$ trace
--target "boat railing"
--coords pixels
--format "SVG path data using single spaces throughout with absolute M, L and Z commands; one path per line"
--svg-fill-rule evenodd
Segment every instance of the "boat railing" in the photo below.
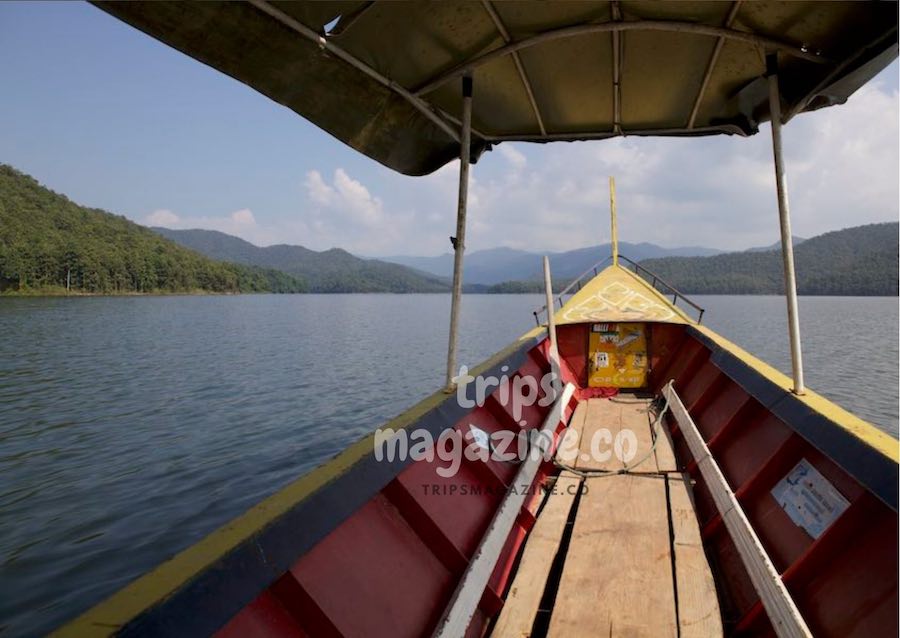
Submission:
M 673 305 L 680 307 L 679 302 L 692 308 L 697 313 L 696 322 L 701 324 L 705 309 L 697 304 L 659 276 L 643 266 L 625 256 L 620 254 L 619 259 L 629 265 L 636 274 L 646 281 L 656 290 L 666 296 L 671 296 Z M 595 264 L 576 278 L 561 291 L 555 294 L 553 302 L 554 309 L 562 307 L 567 299 L 581 290 L 586 280 L 597 276 L 601 268 L 613 258 L 609 256 Z M 547 305 L 545 304 L 533 311 L 534 318 L 538 326 L 542 325 L 542 315 L 546 318 Z

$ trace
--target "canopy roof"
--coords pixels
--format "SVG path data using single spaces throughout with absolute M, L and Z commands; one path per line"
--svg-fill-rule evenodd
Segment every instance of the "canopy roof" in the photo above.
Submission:
M 474 77 L 472 157 L 493 145 L 508 140 L 541 142 L 608 138 L 623 135 L 752 135 L 769 116 L 765 83 L 766 53 L 778 52 L 784 117 L 842 102 L 897 56 L 897 4 L 893 2 L 664 2 L 643 0 L 614 2 L 395 2 L 250 0 L 246 2 L 97 2 L 100 8 L 177 49 L 237 79 L 291 109 L 359 151 L 404 174 L 428 174 L 458 156 L 462 104 L 460 76 L 469 73 Z

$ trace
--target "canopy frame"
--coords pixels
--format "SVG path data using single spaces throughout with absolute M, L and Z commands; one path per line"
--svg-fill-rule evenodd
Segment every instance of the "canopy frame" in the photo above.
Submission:
M 553 40 L 599 33 L 622 33 L 632 31 L 661 31 L 690 34 L 734 40 L 754 45 L 767 52 L 781 52 L 811 62 L 827 64 L 832 61 L 803 45 L 797 45 L 769 37 L 728 28 L 674 20 L 642 20 L 614 21 L 591 23 L 553 29 L 505 45 L 476 56 L 449 69 L 428 80 L 412 91 L 413 95 L 420 97 L 435 90 L 450 81 L 467 73 L 471 73 L 478 67 L 504 56 Z M 262 0 L 251 0 L 257 2 Z
M 385 76 L 332 42 L 325 36 L 312 29 L 270 4 L 265 0 L 247 0 L 251 5 L 270 16 L 308 40 L 316 43 L 324 50 L 328 51 L 339 58 L 401 96 L 454 140 L 460 142 L 460 133 L 449 125 L 444 118 L 437 114 L 429 103 L 415 95 L 393 80 Z

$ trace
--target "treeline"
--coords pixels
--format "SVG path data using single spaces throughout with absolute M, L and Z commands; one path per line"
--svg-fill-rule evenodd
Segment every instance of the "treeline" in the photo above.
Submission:
M 900 237 L 900 223 L 882 223 L 862 226 L 831 232 L 809 239 L 794 248 L 799 295 L 870 296 L 896 296 L 898 292 L 898 241 Z M 706 257 L 673 257 L 645 260 L 640 263 L 686 294 L 784 294 L 782 255 L 779 249 L 770 251 L 731 253 Z
M 507 281 L 470 290 L 470 292 L 475 292 L 487 294 L 532 294 L 545 293 L 545 285 L 543 280 L 535 280 Z M 554 293 L 558 293 L 562 291 L 569 282 L 568 280 L 557 281 L 552 281 L 552 286 Z
M 216 261 L 182 247 L 123 217 L 77 205 L 65 197 L 42 186 L 34 179 L 6 165 L 0 165 L 0 292 L 23 292 L 34 291 L 61 292 L 68 287 L 74 292 L 103 294 L 197 292 L 201 291 L 221 293 L 252 292 L 303 292 L 307 288 L 301 280 L 279 271 Z

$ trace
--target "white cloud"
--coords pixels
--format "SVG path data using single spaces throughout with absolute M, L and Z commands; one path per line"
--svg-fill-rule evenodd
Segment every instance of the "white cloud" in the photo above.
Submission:
M 349 177 L 344 169 L 340 168 L 335 171 L 334 182 L 334 189 L 337 195 L 337 200 L 335 205 L 340 207 L 358 222 L 370 226 L 377 224 L 382 220 L 383 207 L 380 199 L 372 196 L 367 188 L 360 182 Z
M 244 208 L 231 213 L 230 218 L 233 223 L 239 226 L 256 226 L 256 220 L 251 210 Z
M 170 210 L 164 209 L 158 209 L 146 216 L 145 221 L 149 226 L 175 227 L 178 224 L 180 220 L 178 216 Z
M 193 229 L 198 228 L 210 230 L 214 230 L 241 237 L 254 243 L 265 243 L 274 239 L 277 235 L 271 233 L 269 229 L 261 228 L 257 222 L 252 211 L 246 207 L 221 216 L 193 216 L 179 215 L 168 209 L 155 210 L 141 220 L 147 226 L 161 226 L 174 229 Z
M 609 239 L 608 175 L 617 177 L 620 239 L 633 242 L 647 241 L 669 246 L 702 245 L 730 250 L 771 243 L 779 237 L 770 128 L 767 124 L 753 138 L 715 137 L 697 139 L 623 138 L 601 142 L 541 145 L 501 144 L 483 157 L 472 173 L 467 241 L 469 250 L 501 245 L 536 250 L 566 250 L 601 243 Z M 790 197 L 795 233 L 807 237 L 843 227 L 898 218 L 898 92 L 876 82 L 859 91 L 847 104 L 798 117 L 784 128 Z M 415 179 L 387 177 L 382 187 L 387 218 L 392 218 L 397 190 L 408 187 L 417 193 L 412 209 L 424 209 L 426 201 L 441 203 L 442 219 L 436 223 L 434 215 L 416 214 L 411 231 L 420 253 L 431 254 L 447 251 L 445 236 L 454 221 L 457 162 L 416 183 Z
M 313 212 L 342 218 L 346 221 L 370 227 L 383 222 L 383 205 L 381 199 L 372 196 L 369 190 L 359 181 L 350 177 L 342 167 L 335 171 L 332 185 L 326 182 L 318 170 L 308 171 L 304 182 L 308 201 L 313 205 Z
M 470 178 L 467 250 L 506 246 L 534 250 L 568 250 L 609 241 L 608 175 L 617 177 L 620 239 L 631 242 L 647 241 L 667 246 L 701 245 L 732 250 L 772 243 L 779 235 L 769 126 L 753 137 L 665 138 L 621 138 L 607 141 L 560 144 L 499 144 L 473 167 Z M 340 167 L 306 171 L 296 183 L 300 196 L 277 213 L 245 208 L 217 217 L 187 217 L 165 209 L 152 212 L 146 222 L 180 228 L 203 227 L 235 234 L 261 245 L 277 242 L 301 244 L 319 251 L 337 246 L 362 255 L 437 254 L 450 250 L 448 236 L 454 235 L 458 182 L 458 162 L 452 162 L 426 177 L 409 178 L 363 160 L 351 170 Z M 898 218 L 898 90 L 877 81 L 860 90 L 846 104 L 797 117 L 785 127 L 785 146 L 794 232 L 806 237 L 847 226 Z
M 305 184 L 308 196 L 312 202 L 323 205 L 328 205 L 334 200 L 334 189 L 327 185 L 323 179 L 320 172 L 316 170 L 307 172 Z
M 521 170 L 527 165 L 527 159 L 525 155 L 516 149 L 513 145 L 507 144 L 501 144 L 498 148 L 499 151 L 507 161 L 513 169 Z

